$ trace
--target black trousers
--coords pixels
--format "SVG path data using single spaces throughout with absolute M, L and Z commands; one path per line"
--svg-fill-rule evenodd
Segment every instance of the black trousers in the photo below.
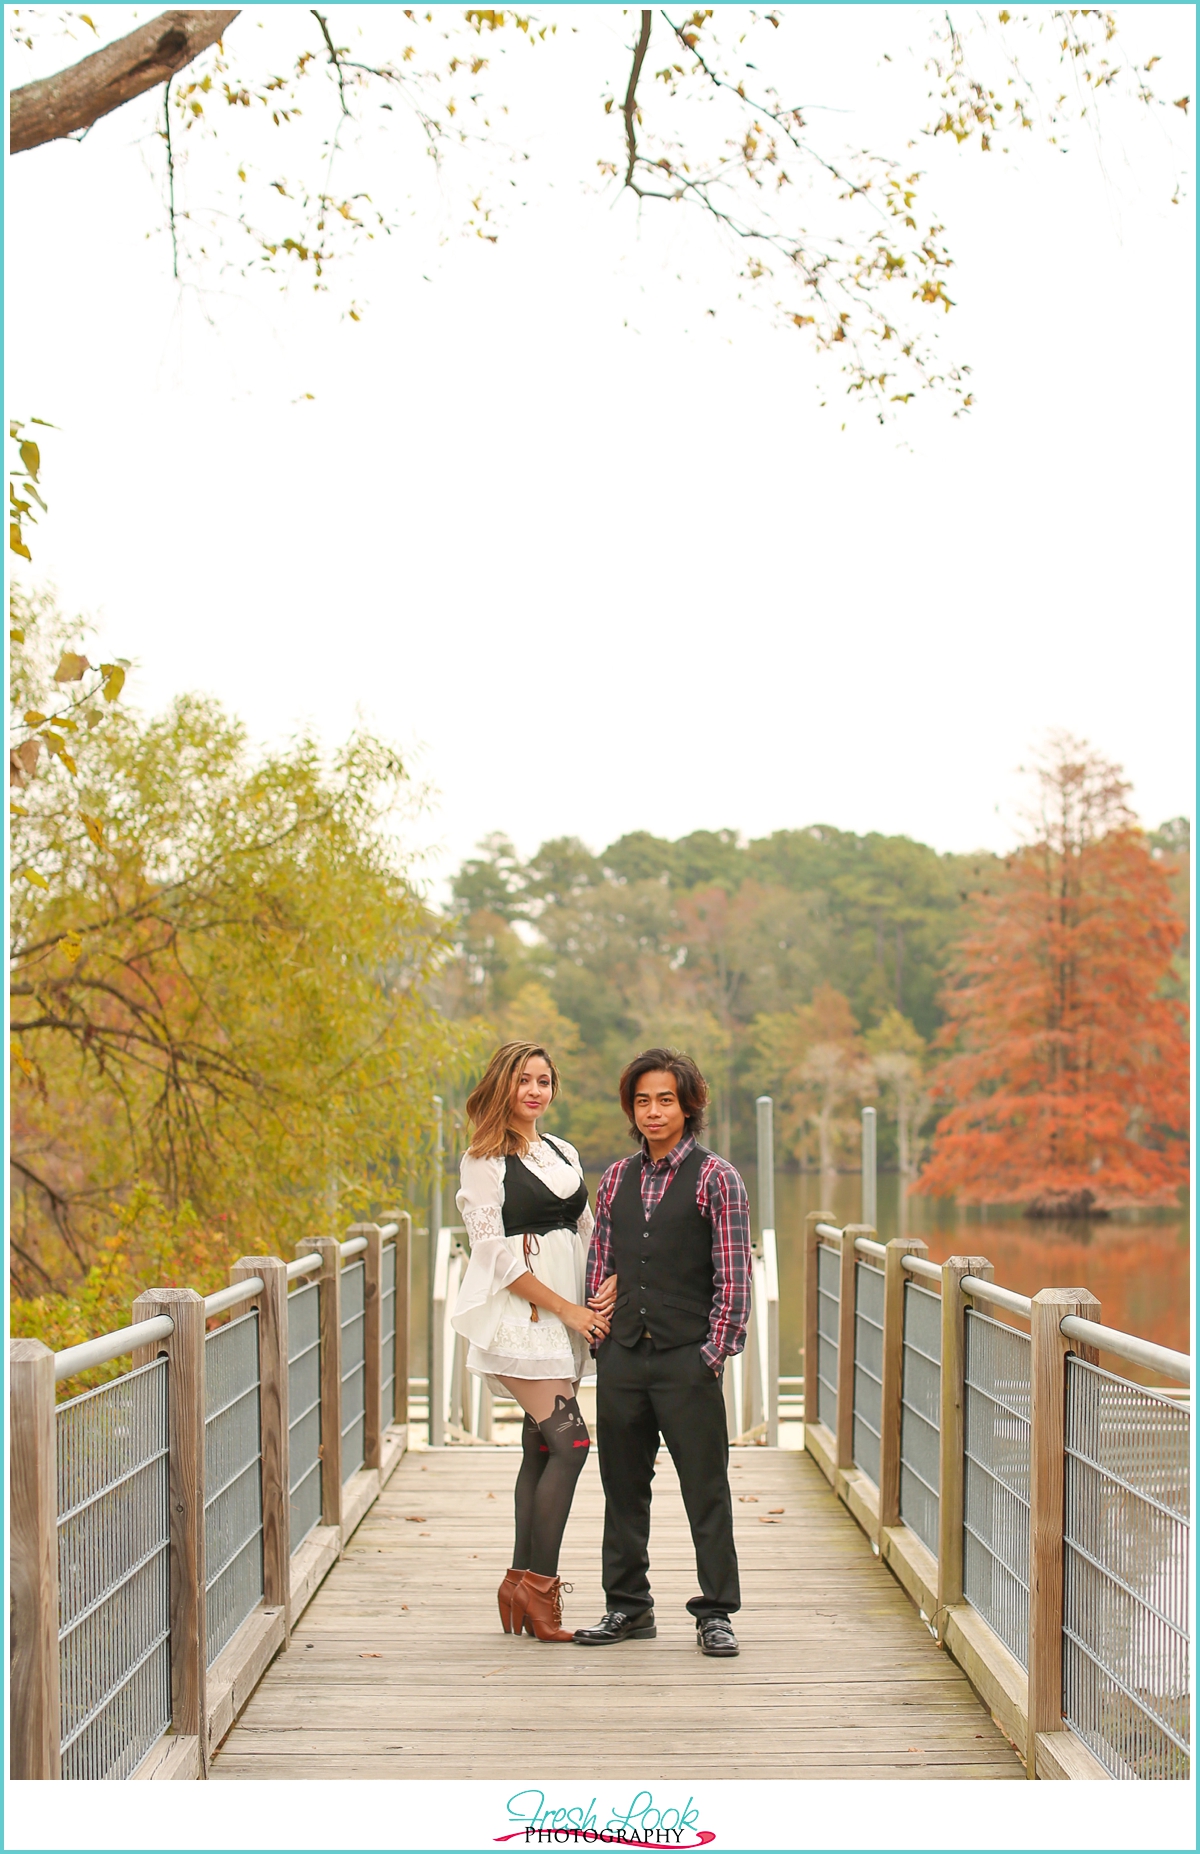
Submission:
M 606 1502 L 602 1561 L 607 1608 L 635 1615 L 651 1606 L 648 1546 L 653 1468 L 661 1434 L 675 1463 L 695 1549 L 701 1594 L 686 1605 L 696 1618 L 735 1613 L 741 1604 L 728 1475 L 728 1437 L 721 1383 L 701 1359 L 699 1343 L 658 1351 L 647 1337 L 630 1349 L 610 1338 L 600 1348 L 597 1360 L 597 1449 Z

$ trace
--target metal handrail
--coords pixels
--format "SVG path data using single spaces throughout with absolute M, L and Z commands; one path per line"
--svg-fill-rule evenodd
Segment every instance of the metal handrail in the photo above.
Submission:
M 170 1337 L 175 1330 L 174 1322 L 169 1316 L 163 1315 L 119 1329 L 55 1354 L 55 1383 L 61 1382 L 72 1376 L 120 1357 L 140 1346 Z
M 885 1260 L 887 1251 L 885 1245 L 864 1237 L 855 1238 L 854 1247 L 856 1252 Z
M 225 1311 L 262 1292 L 264 1285 L 264 1280 L 256 1275 L 239 1281 L 206 1297 L 204 1302 L 206 1318 Z
M 317 1251 L 300 1256 L 287 1265 L 286 1272 L 286 1278 L 290 1281 L 310 1273 L 318 1272 L 322 1265 L 322 1257 Z
M 844 1232 L 835 1226 L 824 1224 L 818 1224 L 816 1227 L 816 1234 L 832 1237 L 841 1238 Z
M 902 1269 L 914 1275 L 941 1283 L 942 1271 L 940 1266 L 912 1253 L 905 1253 L 900 1260 Z
M 961 1276 L 960 1285 L 963 1292 L 974 1299 L 993 1304 L 1026 1318 L 1030 1318 L 1032 1314 L 1032 1301 L 1028 1298 L 1001 1287 L 992 1282 L 969 1276 Z
M 354 1256 L 366 1250 L 368 1246 L 368 1239 L 365 1235 L 347 1240 L 339 1246 L 343 1264 Z
M 1065 1337 L 1101 1348 L 1128 1361 L 1159 1372 L 1189 1386 L 1191 1382 L 1191 1362 L 1187 1355 L 1075 1315 L 1067 1315 L 1060 1322 L 1060 1331 Z

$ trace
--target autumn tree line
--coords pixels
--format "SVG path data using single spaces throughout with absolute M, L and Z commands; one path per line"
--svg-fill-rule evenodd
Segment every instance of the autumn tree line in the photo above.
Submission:
M 448 1105 L 451 1149 L 466 1135 L 461 1103 L 492 1045 L 508 1035 L 545 1039 L 567 1084 L 552 1119 L 595 1167 L 628 1148 L 613 1083 L 630 1051 L 651 1040 L 687 1048 L 713 1081 L 712 1143 L 738 1160 L 753 1154 L 752 1098 L 774 1095 L 782 1163 L 815 1168 L 854 1167 L 860 1105 L 878 1105 L 881 1163 L 899 1168 L 909 1188 L 992 1202 L 1174 1203 L 1187 1175 L 1187 821 L 1141 830 L 1118 771 L 1081 744 L 1059 739 L 1040 770 L 1029 837 L 1007 857 L 945 855 L 907 838 L 810 825 L 744 843 L 733 830 L 697 831 L 672 842 L 634 831 L 597 854 L 573 838 L 548 841 L 526 862 L 495 835 L 455 875 L 449 907 L 432 906 L 401 847 L 412 788 L 400 756 L 385 742 L 360 732 L 331 754 L 307 735 L 265 752 L 215 700 L 184 694 L 153 719 L 128 709 L 121 664 L 92 662 L 86 629 L 62 616 L 50 595 L 13 589 L 11 634 L 11 1255 L 15 1326 L 61 1345 L 122 1319 L 146 1280 L 214 1287 L 236 1254 L 290 1251 L 298 1237 L 427 1200 L 435 1093 Z

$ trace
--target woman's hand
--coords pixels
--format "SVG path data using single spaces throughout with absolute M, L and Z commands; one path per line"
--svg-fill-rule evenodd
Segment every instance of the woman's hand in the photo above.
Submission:
M 583 1336 L 591 1343 L 607 1337 L 609 1329 L 609 1321 L 607 1312 L 565 1302 L 558 1315 L 564 1325 Z
M 611 1314 L 617 1291 L 617 1276 L 613 1274 L 606 1278 L 595 1295 L 588 1298 L 588 1306 L 607 1316 Z

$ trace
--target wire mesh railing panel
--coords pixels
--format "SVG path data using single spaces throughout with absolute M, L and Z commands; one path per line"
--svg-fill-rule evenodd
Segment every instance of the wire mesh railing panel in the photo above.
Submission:
M 855 1338 L 853 1428 L 853 1461 L 878 1487 L 880 1472 L 884 1275 L 880 1269 L 858 1261 L 856 1268 Z
M 341 1280 L 342 1306 L 341 1337 L 342 1359 L 341 1398 L 342 1475 L 343 1483 L 363 1465 L 365 1438 L 365 1335 L 364 1311 L 365 1265 L 359 1260 L 343 1269 Z
M 290 1550 L 293 1555 L 308 1535 L 320 1522 L 322 1509 L 320 1468 L 321 1416 L 319 1341 L 319 1285 L 311 1281 L 288 1295 L 289 1462 Z
M 168 1440 L 168 1363 L 162 1358 L 60 1405 L 56 1413 L 59 1598 L 60 1720 L 63 1780 L 118 1780 L 128 1778 L 171 1722 Z
M 836 1434 L 840 1292 L 840 1253 L 821 1243 L 817 1250 L 818 1280 L 818 1336 L 817 1387 L 818 1419 L 830 1430 Z
M 386 1429 L 393 1419 L 395 1401 L 396 1245 L 390 1244 L 382 1249 L 381 1266 L 381 1429 Z
M 207 1334 L 205 1344 L 205 1514 L 207 1662 L 210 1666 L 263 1596 L 258 1314 L 253 1311 Z
M 1063 1686 L 1063 1715 L 1113 1777 L 1186 1780 L 1190 1776 L 1189 1639 L 1190 1493 L 1190 1410 L 1069 1354 L 1067 1361 Z
M 1030 1483 L 1031 1345 L 1029 1336 L 968 1308 L 965 1315 L 963 1594 L 1024 1667 L 1028 1658 Z
M 904 1287 L 904 1309 L 900 1483 L 900 1518 L 936 1557 L 938 1549 L 940 1467 L 941 1297 L 909 1280 Z

